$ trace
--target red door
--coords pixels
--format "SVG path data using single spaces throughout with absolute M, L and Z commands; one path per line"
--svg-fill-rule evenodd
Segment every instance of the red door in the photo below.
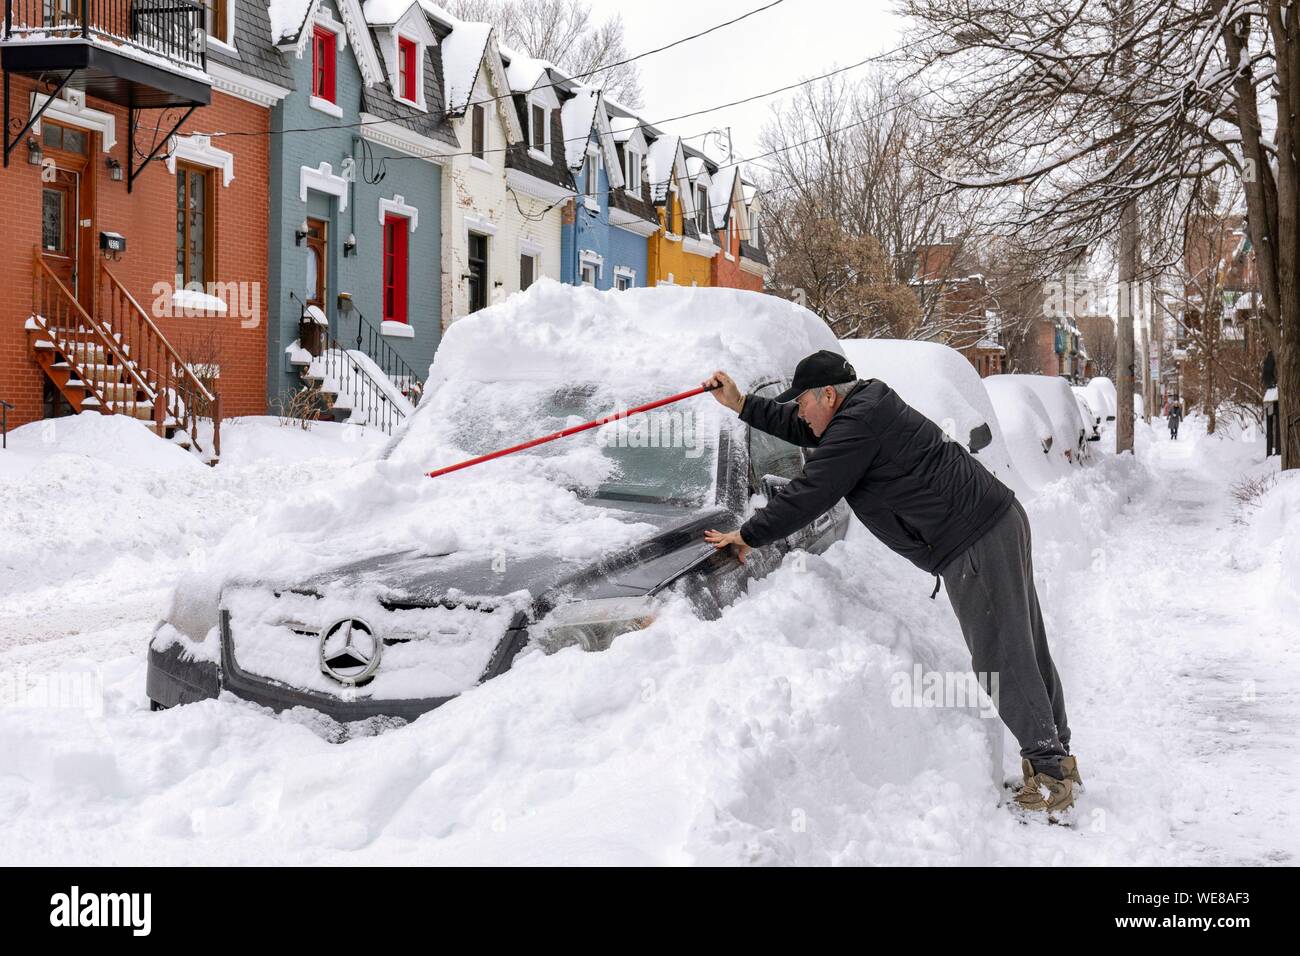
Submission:
M 408 222 L 406 218 L 390 214 L 385 217 L 384 225 L 383 280 L 383 317 L 385 321 L 408 322 L 407 308 L 408 288 Z

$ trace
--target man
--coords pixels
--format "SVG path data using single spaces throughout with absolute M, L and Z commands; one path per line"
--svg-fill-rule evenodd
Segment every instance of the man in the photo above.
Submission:
M 1171 437 L 1171 440 L 1177 440 L 1181 417 L 1181 410 L 1179 405 L 1175 403 L 1170 408 L 1167 419 Z
M 734 532 L 707 531 L 704 538 L 717 549 L 732 548 L 742 562 L 749 550 L 787 537 L 845 499 L 860 520 L 879 540 L 930 574 L 943 579 L 978 674 L 998 675 L 998 712 L 1020 744 L 1025 783 L 1015 799 L 1023 809 L 1052 812 L 1070 807 L 1080 779 L 1075 758 L 1069 755 L 1069 731 L 1061 683 L 1050 656 L 1032 574 L 1030 530 L 1027 516 L 1012 492 L 975 461 L 966 450 L 877 379 L 861 381 L 843 356 L 823 349 L 797 363 L 792 386 L 774 400 L 742 394 L 727 373 L 718 370 L 705 383 L 716 399 L 753 428 L 813 450 L 802 473 Z

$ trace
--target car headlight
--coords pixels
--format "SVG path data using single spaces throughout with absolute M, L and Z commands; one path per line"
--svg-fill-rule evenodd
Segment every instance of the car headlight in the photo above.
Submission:
M 541 621 L 539 627 L 539 641 L 548 653 L 576 644 L 588 651 L 606 650 L 616 636 L 647 627 L 655 618 L 659 602 L 648 596 L 583 600 L 559 606 Z

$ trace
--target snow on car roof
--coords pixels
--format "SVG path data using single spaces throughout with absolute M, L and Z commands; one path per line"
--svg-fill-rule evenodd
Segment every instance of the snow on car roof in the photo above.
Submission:
M 904 401 L 940 426 L 945 432 L 969 449 L 971 430 L 987 423 L 993 440 L 975 456 L 992 473 L 1015 490 L 1026 487 L 1016 473 L 993 404 L 972 364 L 957 351 L 940 343 L 889 339 L 847 339 L 839 342 L 860 379 L 877 378 L 892 387 Z
M 430 388 L 452 380 L 485 381 L 529 380 L 675 383 L 683 390 L 696 385 L 715 369 L 726 370 L 743 390 L 775 375 L 789 376 L 800 359 L 823 348 L 842 353 L 838 342 L 819 316 L 792 302 L 771 295 L 734 289 L 667 287 L 612 291 L 565 285 L 543 278 L 524 292 L 453 322 L 440 344 L 429 377 Z

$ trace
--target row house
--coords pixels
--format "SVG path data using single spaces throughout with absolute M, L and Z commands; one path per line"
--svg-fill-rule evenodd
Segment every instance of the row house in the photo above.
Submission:
M 244 0 L 208 0 L 196 5 L 165 0 L 98 0 L 93 4 L 8 0 L 0 43 L 4 113 L 4 164 L 0 174 L 0 201 L 6 213 L 0 255 L 9 272 L 0 288 L 0 399 L 11 404 L 10 424 L 83 411 L 129 414 L 211 459 L 219 452 L 221 418 L 265 411 L 269 140 L 271 113 L 287 92 L 290 80 L 272 44 L 266 6 Z M 223 138 L 209 133 L 230 130 L 248 135 Z
M 916 250 L 912 286 L 934 330 L 933 339 L 958 350 L 970 361 L 981 377 L 1002 373 L 1005 369 L 1006 348 L 1002 343 L 1001 314 L 982 274 L 961 275 L 956 267 L 958 247 L 955 243 L 934 243 Z
M 0 290 L 6 334 L 0 345 L 0 398 L 12 404 L 11 423 L 85 410 L 130 414 L 214 459 L 222 418 L 277 409 L 370 424 L 391 432 L 412 410 L 447 324 L 544 278 L 610 290 L 673 284 L 761 289 L 766 271 L 758 192 L 731 163 L 720 164 L 553 66 L 503 47 L 489 24 L 461 21 L 426 0 L 108 0 L 91 5 L 11 0 L 0 49 L 5 85 L 4 250 L 22 278 Z

